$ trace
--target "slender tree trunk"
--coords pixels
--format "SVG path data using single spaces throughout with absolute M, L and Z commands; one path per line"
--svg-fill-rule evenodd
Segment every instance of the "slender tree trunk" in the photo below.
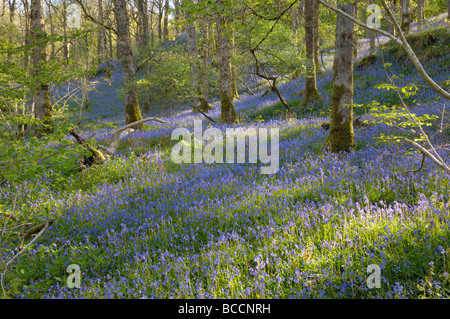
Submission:
M 213 107 L 209 103 L 209 89 L 208 72 L 207 67 L 208 69 L 209 49 L 209 43 L 208 41 L 210 33 L 209 30 L 209 26 L 210 22 L 208 17 L 206 17 L 200 21 L 202 33 L 201 50 L 201 58 L 202 62 L 200 76 L 200 82 L 202 94 L 201 101 L 201 110 L 206 113 Z
M 422 26 L 424 18 L 424 1 L 426 0 L 417 0 L 417 8 L 418 13 L 417 15 L 418 25 L 419 31 L 422 27 Z
M 192 100 L 192 106 L 197 108 L 200 104 L 199 98 L 201 95 L 201 90 L 199 74 L 199 57 L 197 35 L 197 31 L 196 27 L 195 22 L 191 23 L 187 23 L 186 30 L 187 35 L 186 42 L 187 49 L 190 61 L 191 79 L 191 86 L 194 91 L 194 97 Z M 186 13 L 186 19 L 189 20 L 192 16 L 188 13 Z
M 374 31 L 370 30 L 368 30 L 367 34 L 368 34 L 370 49 L 370 54 L 374 54 L 376 50 L 375 33 Z M 370 4 L 373 4 L 374 2 L 374 0 L 370 0 Z
M 313 28 L 314 28 L 313 32 L 314 36 L 314 54 L 315 70 L 316 74 L 321 74 L 322 70 L 320 64 L 320 34 L 319 30 L 320 26 L 319 15 L 320 13 L 318 3 L 317 1 L 314 1 Z
M 150 43 L 152 48 L 154 46 L 155 38 L 154 32 L 153 21 L 154 15 L 151 13 L 150 16 Z M 153 5 L 154 7 L 153 3 L 151 7 L 151 12 L 152 12 L 153 12 Z
M 231 58 L 230 56 L 232 63 L 231 62 L 232 71 L 232 81 L 231 83 L 232 87 L 232 91 L 233 99 L 239 99 L 239 95 L 237 85 L 237 76 L 236 67 L 233 63 L 233 61 L 235 54 L 235 32 L 234 27 L 232 31 L 231 45 L 230 52 Z
M 33 51 L 32 57 L 33 63 L 33 74 L 39 82 L 43 72 L 42 67 L 46 60 L 45 47 L 42 46 L 42 42 L 46 35 L 44 22 L 43 1 L 41 0 L 31 0 L 30 14 L 31 24 L 30 36 L 32 37 Z M 41 137 L 43 134 L 47 134 L 53 132 L 52 123 L 52 106 L 50 98 L 49 87 L 47 83 L 40 83 L 37 88 L 34 99 L 35 103 L 35 117 L 38 119 L 43 121 L 42 125 L 37 125 L 35 133 L 37 137 Z
M 305 35 L 306 57 L 308 61 L 306 81 L 306 97 L 304 103 L 304 105 L 317 100 L 321 98 L 320 97 L 317 87 L 316 74 L 315 52 L 314 27 L 314 15 L 316 11 L 315 7 L 318 3 L 314 0 L 305 0 L 304 13 L 305 11 Z
M 217 13 L 217 23 L 216 21 L 217 28 L 220 65 L 220 82 L 221 104 L 221 118 L 223 123 L 234 123 L 236 120 L 235 108 L 233 103 L 232 84 L 232 73 L 230 49 L 231 45 L 230 40 L 231 34 L 227 22 L 227 17 L 221 13 Z M 220 7 L 225 8 L 224 0 L 217 0 L 216 4 Z
M 142 24 L 142 41 L 140 49 L 141 58 L 145 59 L 144 60 L 144 71 L 147 76 L 150 74 L 150 66 L 147 55 L 148 54 L 149 38 L 149 31 L 148 24 L 149 24 L 147 11 L 148 5 L 147 0 L 138 0 L 138 11 L 140 16 L 140 20 Z M 143 107 L 144 111 L 149 111 L 150 107 L 150 100 L 149 95 L 145 93 L 143 97 Z
M 447 19 L 450 24 L 450 0 L 447 0 L 447 6 L 448 14 Z
M 410 19 L 411 14 L 410 9 L 410 0 L 401 0 L 401 28 L 404 33 L 409 33 L 410 29 L 411 20 Z
M 295 42 L 298 31 L 298 12 L 299 8 L 297 7 L 295 7 L 291 9 L 292 18 L 292 22 L 291 26 L 293 39 L 292 40 L 293 44 Z
M 63 33 L 64 39 L 67 39 L 67 5 L 66 0 L 63 0 Z M 64 54 L 64 58 L 67 65 L 69 62 L 69 44 L 64 44 L 64 48 L 63 50 Z
M 125 88 L 125 116 L 126 124 L 130 124 L 137 121 L 142 120 L 142 117 L 139 105 L 137 90 L 135 86 L 136 75 L 135 72 L 135 65 L 132 51 L 127 10 L 127 5 L 125 0 L 113 0 L 114 4 L 114 11 L 117 24 L 117 40 L 118 56 L 121 61 L 123 70 L 123 76 Z
M 175 0 L 174 2 L 175 14 L 175 22 L 176 38 L 178 38 L 180 34 L 180 29 L 179 25 L 180 19 L 180 2 L 179 0 Z
M 350 151 L 354 147 L 353 112 L 351 105 L 353 102 L 353 49 L 354 23 L 342 15 L 338 14 L 336 28 L 336 48 L 334 64 L 334 77 L 333 84 L 332 107 L 329 142 L 330 141 L 332 152 Z M 339 0 L 338 8 L 348 14 L 353 15 L 354 4 L 349 1 L 345 4 Z
M 159 6 L 158 23 L 158 37 L 161 42 L 162 39 L 162 27 L 163 11 L 163 7 L 161 6 Z
M 25 37 L 24 41 L 25 45 L 25 50 L 23 60 L 24 69 L 28 69 L 28 68 L 30 61 L 30 8 L 28 0 L 22 0 L 22 3 L 24 7 L 25 21 Z
M 98 64 L 101 64 L 105 62 L 104 60 L 103 43 L 103 37 L 105 36 L 104 32 L 104 28 L 100 28 L 98 29 L 97 40 L 97 58 Z M 103 14 L 103 2 L 102 0 L 98 0 L 98 21 L 102 24 L 104 23 Z
M 14 29 L 14 25 L 16 1 L 14 0 L 10 1 L 9 2 L 9 15 L 11 28 Z M 13 39 L 13 34 L 11 31 L 10 34 L 8 41 L 12 44 L 14 40 Z M 7 61 L 10 62 L 11 60 L 11 54 L 9 51 L 7 54 Z
M 169 0 L 166 0 L 164 10 L 164 40 L 168 40 L 169 38 L 169 33 L 168 22 L 170 6 L 169 4 Z
M 353 52 L 355 58 L 359 57 L 358 56 L 358 36 L 357 31 L 358 27 L 359 26 L 355 25 L 354 39 L 354 43 Z M 358 19 L 358 1 L 360 0 L 354 0 L 354 11 L 353 16 L 354 14 L 355 19 Z
M 54 33 L 53 16 L 53 11 L 51 6 L 51 2 L 50 0 L 47 4 L 48 10 L 48 18 L 50 25 L 50 34 L 52 37 Z M 51 41 L 51 56 L 53 56 L 55 51 L 55 42 L 53 41 Z

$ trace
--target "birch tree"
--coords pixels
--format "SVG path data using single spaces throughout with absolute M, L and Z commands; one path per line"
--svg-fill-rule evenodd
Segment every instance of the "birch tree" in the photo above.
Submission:
M 34 97 L 35 109 L 35 117 L 43 121 L 41 125 L 37 125 L 35 133 L 37 137 L 41 137 L 44 134 L 52 133 L 52 105 L 49 90 L 49 85 L 43 80 L 43 67 L 47 58 L 46 54 L 45 41 L 46 34 L 45 30 L 43 6 L 43 0 L 31 0 L 30 13 L 30 20 L 31 31 L 30 29 L 31 42 L 33 46 L 32 52 L 33 70 L 33 74 L 41 83 L 38 84 Z
M 408 33 L 410 29 L 411 20 L 410 19 L 411 14 L 410 11 L 410 0 L 401 0 L 401 28 L 404 33 Z
M 316 29 L 314 25 L 315 25 L 315 15 L 318 14 L 318 6 L 317 1 L 313 0 L 305 0 L 304 8 L 305 18 L 305 35 L 306 57 L 308 61 L 307 73 L 306 82 L 306 93 L 305 104 L 318 100 L 320 97 L 317 86 L 316 72 L 315 49 L 316 43 L 314 34 Z
M 114 10 L 117 26 L 117 50 L 123 69 L 123 77 L 125 88 L 125 116 L 126 124 L 130 124 L 142 120 L 142 117 L 139 105 L 138 98 L 137 89 L 135 85 L 136 75 L 134 60 L 131 45 L 129 26 L 129 21 L 127 11 L 127 4 L 125 0 L 113 0 L 114 6 Z
M 236 120 L 236 115 L 233 101 L 232 84 L 232 73 L 230 49 L 231 49 L 231 35 L 228 26 L 227 16 L 221 12 L 216 12 L 216 21 L 218 40 L 217 38 L 218 43 L 220 75 L 221 118 L 224 123 L 234 123 Z M 225 5 L 224 0 L 217 0 L 216 4 L 222 9 L 225 10 Z
M 353 120 L 353 110 L 351 105 L 353 104 L 353 50 L 354 28 L 354 22 L 341 15 L 338 15 L 336 25 L 336 36 L 333 86 L 331 119 L 329 140 L 332 152 L 350 151 L 355 145 L 354 141 Z M 346 4 L 341 0 L 338 3 L 338 8 L 348 14 L 353 16 L 354 12 L 354 4 L 348 0 Z

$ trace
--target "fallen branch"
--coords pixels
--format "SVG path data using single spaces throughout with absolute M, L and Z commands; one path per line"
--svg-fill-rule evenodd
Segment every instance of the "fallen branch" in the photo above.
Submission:
M 151 121 L 155 121 L 161 123 L 169 123 L 161 119 L 153 117 L 149 117 L 151 118 L 148 118 L 134 122 L 125 126 L 114 131 L 113 131 L 112 135 L 117 135 L 121 133 L 123 131 L 128 129 L 133 128 L 140 125 L 141 124 Z
M 16 222 L 18 222 L 18 218 L 13 215 L 14 214 L 6 213 L 1 213 L 0 211 L 0 216 L 2 216 L 12 220 Z

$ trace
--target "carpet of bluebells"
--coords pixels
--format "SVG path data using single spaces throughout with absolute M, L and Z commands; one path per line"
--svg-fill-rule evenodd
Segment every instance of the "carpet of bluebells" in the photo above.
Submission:
M 43 217 L 57 215 L 57 221 L 13 268 L 24 287 L 14 296 L 18 298 L 427 298 L 450 297 L 450 213 L 449 178 L 430 161 L 426 159 L 424 168 L 416 173 L 408 173 L 419 168 L 422 157 L 403 144 L 389 144 L 376 139 L 382 134 L 397 134 L 396 128 L 381 124 L 355 128 L 356 149 L 347 155 L 333 155 L 322 148 L 329 132 L 320 127 L 327 119 L 327 107 L 321 111 L 312 108 L 297 119 L 286 120 L 278 116 L 263 118 L 264 111 L 279 104 L 276 94 L 243 95 L 235 106 L 243 122 L 233 127 L 280 128 L 280 169 L 276 175 L 260 175 L 260 164 L 173 164 L 170 159 L 171 147 L 176 143 L 169 138 L 174 127 L 192 127 L 194 120 L 202 117 L 189 111 L 165 118 L 170 124 L 152 124 L 145 130 L 131 133 L 120 142 L 120 151 L 108 164 L 92 168 L 71 177 L 66 190 L 55 190 L 48 186 L 44 176 L 38 184 L 30 184 L 25 194 L 26 198 L 18 213 L 32 213 Z M 386 81 L 382 65 L 380 61 L 363 69 L 355 69 L 355 104 L 369 104 L 374 100 L 384 103 L 393 103 L 394 95 L 372 87 Z M 122 120 L 122 104 L 117 101 L 116 86 L 100 81 L 98 89 L 91 97 L 91 108 L 85 117 L 107 122 Z M 445 82 L 450 74 L 448 56 L 444 55 L 430 60 L 424 67 L 438 83 Z M 413 110 L 418 113 L 440 111 L 434 92 L 422 87 L 415 99 L 420 105 Z M 301 79 L 281 85 L 282 94 L 296 110 L 300 110 L 298 93 L 305 86 Z M 408 83 L 421 83 L 419 77 L 392 56 L 386 56 L 393 73 L 405 73 L 402 79 Z M 79 264 L 82 274 L 80 289 L 67 289 L 67 268 L 70 264 Z M 330 105 L 331 72 L 318 76 L 318 86 L 325 106 Z M 381 288 L 369 289 L 367 267 L 372 264 L 379 265 L 381 270 Z M 106 145 L 110 128 L 86 133 L 82 136 Z M 15 195 L 5 186 L 0 199 L 5 200 Z M 203 118 L 203 127 L 212 126 L 224 129 L 231 126 L 210 123 Z M 433 137 L 436 144 L 448 137 L 448 131 Z M 442 148 L 440 155 L 450 163 L 450 152 Z M 219 118 L 219 105 L 210 115 Z M 115 73 L 113 83 L 120 80 L 120 73 Z

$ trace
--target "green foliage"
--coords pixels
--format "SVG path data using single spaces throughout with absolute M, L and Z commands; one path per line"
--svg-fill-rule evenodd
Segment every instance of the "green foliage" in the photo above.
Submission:
M 190 64 L 193 61 L 187 57 L 183 49 L 177 46 L 173 50 L 167 51 L 158 51 L 153 53 L 150 62 L 151 73 L 137 82 L 137 87 L 139 91 L 144 93 L 150 98 L 152 102 L 166 106 L 176 103 L 182 103 L 187 101 L 192 97 L 196 96 L 195 92 L 196 88 L 192 88 Z M 213 67 L 209 67 L 207 71 L 210 78 L 210 85 L 215 88 L 214 73 Z

